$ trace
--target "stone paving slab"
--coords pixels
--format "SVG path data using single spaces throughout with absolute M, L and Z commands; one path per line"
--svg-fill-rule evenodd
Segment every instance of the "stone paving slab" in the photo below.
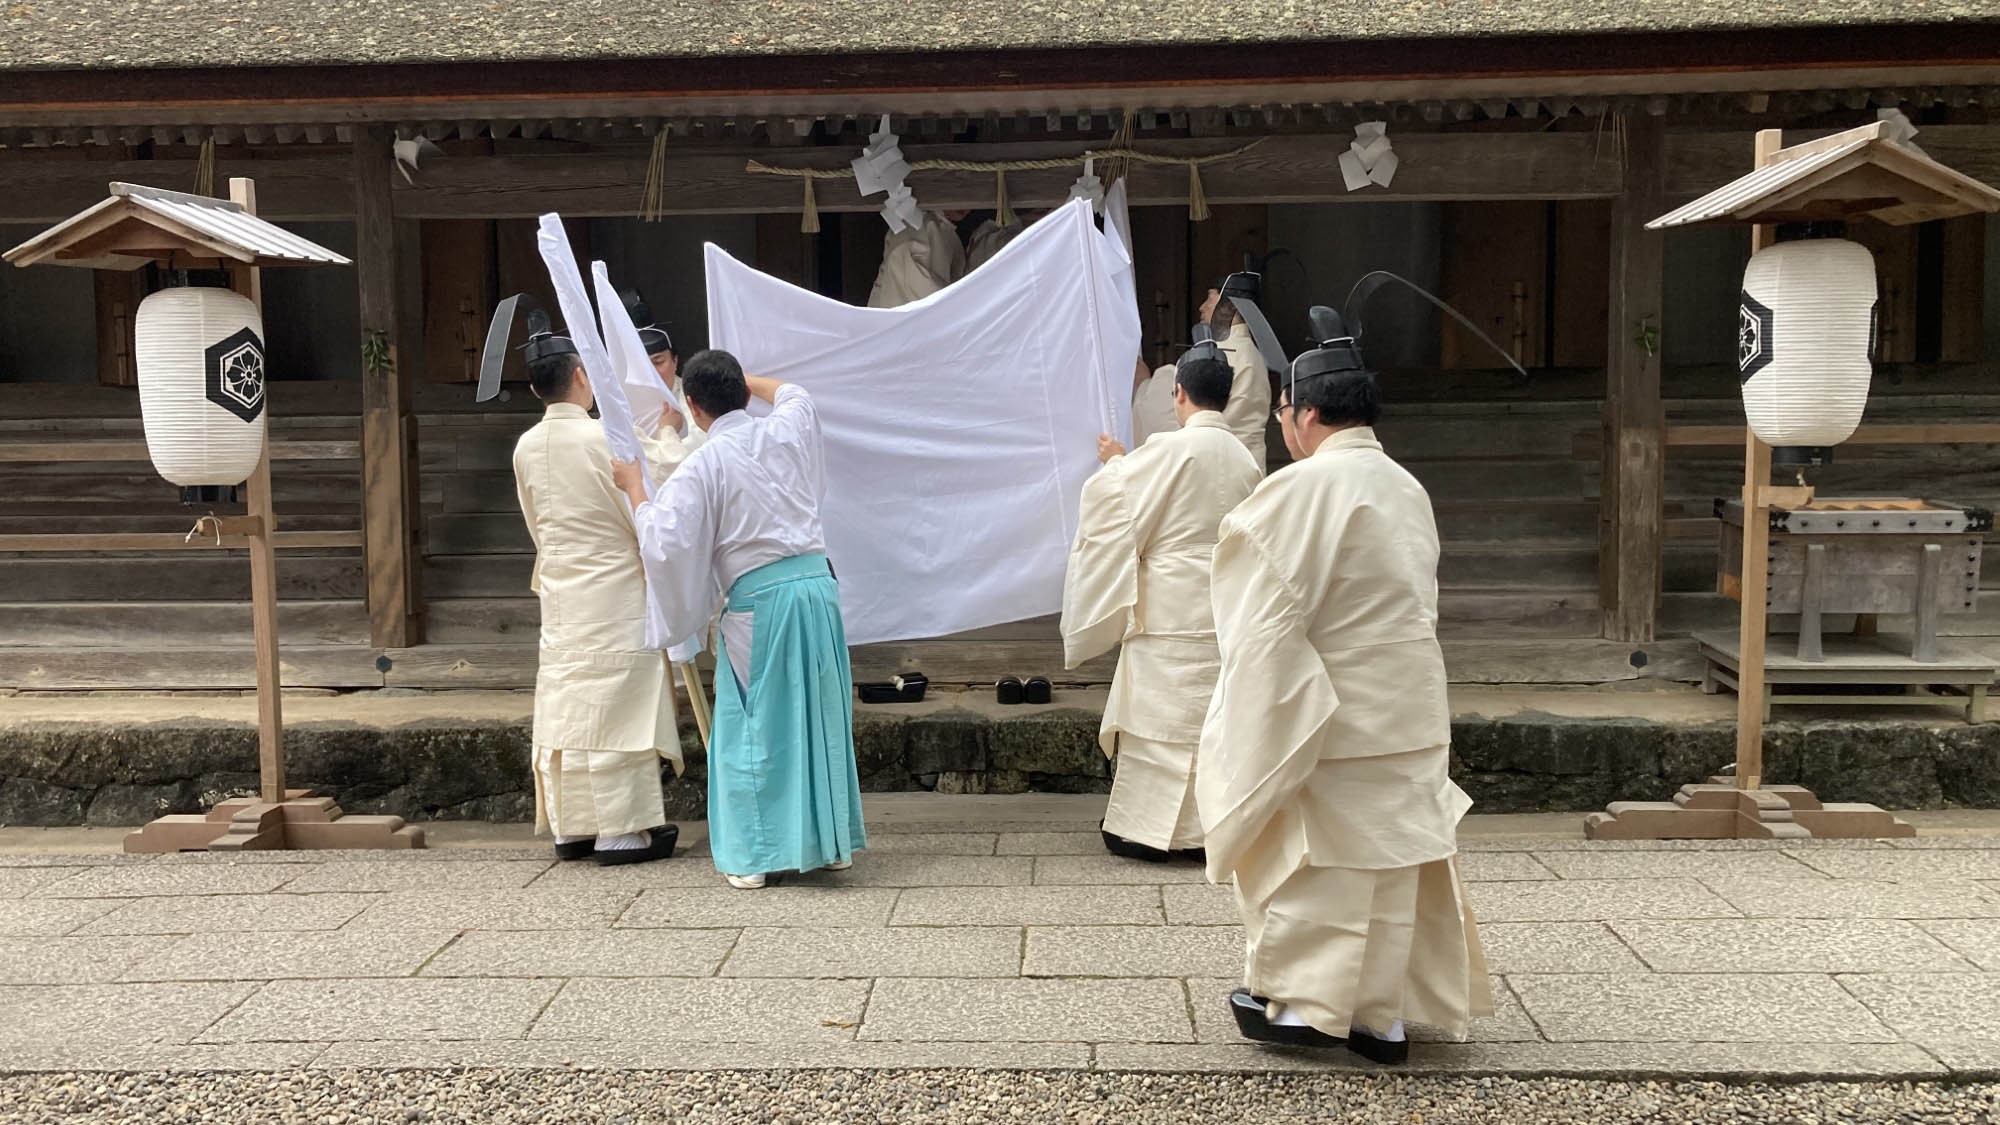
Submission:
M 1913 923 L 1985 971 L 2000 972 L 2000 919 L 1937 919 L 1920 921 Z
M 535 1024 L 530 1038 L 614 1041 L 627 1037 L 712 1043 L 743 1042 L 847 1041 L 855 1038 L 868 998 L 869 982 L 856 980 L 800 980 L 695 979 L 607 980 L 571 980 Z
M 1240 925 L 1241 913 L 1233 887 L 1210 885 L 1171 885 L 1160 888 L 1168 924 L 1177 926 Z
M 80 872 L 76 869 L 59 867 L 24 867 L 0 869 L 0 900 L 24 897 L 43 887 L 75 877 Z
M 857 887 L 989 887 L 1026 885 L 1033 881 L 1035 860 L 1025 857 L 889 854 L 870 856 L 864 853 L 856 858 L 851 869 L 839 872 L 819 871 L 787 877 L 787 883 L 804 886 Z M 725 885 L 720 876 L 711 874 L 712 885 Z
M 999 980 L 955 981 L 888 979 L 876 982 L 860 1037 L 865 1040 L 932 1041 L 1095 1042 L 1192 1042 L 1186 987 L 1180 980 Z
M 632 978 L 666 976 L 712 977 L 739 938 L 737 930 L 715 930 L 573 930 L 560 933 L 477 931 L 465 933 L 422 966 L 421 975 L 428 977 L 540 977 L 563 978 L 596 977 Z
M 134 981 L 265 980 L 296 978 L 336 979 L 411 976 L 457 935 L 452 930 L 418 930 L 380 931 L 344 930 L 295 933 L 205 933 L 171 940 L 168 948 L 155 949 L 131 962 L 119 979 Z
M 1550 882 L 1507 882 L 1478 884 L 1467 889 L 1474 915 L 1482 921 L 1505 922 L 1600 920 L 1606 918 L 1738 917 L 1740 912 L 1695 879 L 1667 879 L 1651 880 L 1562 880 Z
M 1245 941 L 1240 928 L 1222 927 L 1101 926 L 1097 927 L 1029 927 L 1022 975 L 1033 977 L 1220 977 L 1242 972 L 1245 958 Z
M 0 938 L 0 985 L 71 984 L 94 984 L 115 981 L 129 964 L 158 953 L 178 940 L 173 937 L 118 937 Z
M 1717 974 L 1701 975 L 1580 974 L 1558 975 L 1516 974 L 1507 978 L 1531 1017 L 1550 1041 L 1843 1043 L 1896 1041 L 1898 1036 L 1828 975 Z
M 2000 1044 L 2000 974 L 1957 976 L 1931 974 L 1883 973 L 1841 976 L 1840 983 L 1901 1036 L 1920 1045 L 1935 1041 L 1975 1041 Z
M 547 980 L 479 980 L 397 979 L 393 980 L 278 980 L 262 986 L 231 1012 L 195 1038 L 200 1042 L 317 1042 L 394 1039 L 521 1039 L 564 982 Z
M 995 888 L 974 893 L 948 888 L 914 888 L 903 892 L 891 920 L 896 925 L 971 926 L 1021 926 L 1075 924 L 1163 924 L 1161 889 L 1151 886 L 1034 886 Z
M 389 891 L 418 889 L 435 892 L 463 890 L 508 889 L 525 887 L 553 865 L 552 859 L 398 864 L 379 862 L 330 862 L 306 869 L 283 885 L 291 893 L 342 891 L 348 892 Z
M 2000 850 L 1938 850 L 1921 852 L 1893 850 L 1863 852 L 1831 850 L 1813 850 L 1786 853 L 1801 862 L 1821 872 L 1844 879 L 1872 879 L 1902 882 L 1925 882 L 2000 879 Z
M 1044 855 L 1034 861 L 1034 882 L 1039 885 L 1152 885 L 1207 882 L 1204 870 L 1199 864 L 1182 861 L 1160 864 L 1149 863 L 1101 853 L 1096 855 Z
M 633 890 L 658 887 L 714 887 L 725 884 L 710 860 L 682 855 L 667 861 L 605 867 L 586 861 L 556 863 L 549 867 L 530 884 L 535 889 L 610 889 Z
M 112 984 L 0 987 L 0 1048 L 69 1046 L 78 1047 L 188 1042 L 258 989 L 253 983 Z
M 1081 1070 L 1091 1066 L 1091 1046 L 1079 1043 L 726 1042 L 712 1043 L 646 1039 L 626 1034 L 609 1039 L 569 1040 L 422 1042 L 363 1042 L 331 1044 L 313 1062 L 318 1067 L 452 1069 L 471 1068 L 693 1070 L 923 1069 Z
M 126 1044 L 99 1047 L 68 1045 L 45 1046 L 25 1045 L 0 1046 L 0 1072 L 171 1072 L 284 1071 L 308 1065 L 328 1049 L 322 1043 L 213 1044 Z
M 1537 853 L 1537 858 L 1564 880 L 1671 879 L 1697 879 L 1715 872 L 1716 864 L 1712 854 L 1682 851 L 1606 852 L 1569 851 Z M 1787 853 L 1775 851 L 1760 851 L 1733 857 L 1728 866 L 1733 878 L 1787 878 L 1825 880 L 1825 873 Z
M 875 833 L 870 835 L 867 848 L 859 854 L 863 858 L 903 854 L 981 856 L 996 855 L 997 833 L 983 832 L 948 833 L 913 833 Z
M 1558 877 L 1550 867 L 1531 854 L 1523 852 L 1479 852 L 1460 854 L 1457 858 L 1461 878 L 1467 882 L 1552 880 Z
M 394 930 L 428 928 L 542 931 L 609 929 L 640 896 L 635 891 L 612 889 L 527 889 L 520 890 L 406 891 L 385 894 L 345 925 L 347 929 Z
M 158 897 L 98 901 L 115 907 L 81 927 L 82 934 L 183 934 L 213 932 L 333 930 L 350 923 L 384 896 L 368 894 L 329 894 L 307 895 L 274 894 Z
M 727 977 L 875 978 L 890 966 L 898 976 L 961 978 L 1020 976 L 1023 931 L 1014 927 L 896 927 L 883 929 L 861 928 L 802 929 L 798 928 L 754 928 L 743 930 L 720 973 Z
M 0 899 L 0 936 L 57 936 L 70 933 L 124 905 L 125 900 L 26 900 Z
M 649 890 L 641 893 L 617 921 L 620 928 L 717 928 L 794 926 L 805 927 L 881 926 L 887 924 L 901 891 L 881 888 L 768 887 L 755 892 L 725 887 L 666 892 Z
M 995 852 L 1002 855 L 1085 855 L 1104 854 L 1104 845 L 1100 832 L 1016 832 L 999 834 Z
M 2000 896 L 1973 882 L 1898 883 L 1844 878 L 1833 886 L 1809 881 L 1742 878 L 1720 874 L 1705 878 L 1704 884 L 1746 916 L 1806 918 L 2000 918 Z M 1613 910 L 1618 917 L 1638 916 Z
M 233 864 L 196 866 L 130 865 L 73 870 L 63 869 L 68 877 L 43 885 L 31 893 L 38 898 L 93 898 L 269 894 L 300 873 L 295 865 Z
M 1478 931 L 1491 973 L 1646 972 L 1648 966 L 1603 922 L 1558 922 L 1554 923 L 1481 923 Z
M 1971 972 L 1977 968 L 1911 922 L 1894 919 L 1721 919 L 1713 920 L 1614 920 L 1606 924 L 1657 973 L 1752 972 L 1756 973 Z

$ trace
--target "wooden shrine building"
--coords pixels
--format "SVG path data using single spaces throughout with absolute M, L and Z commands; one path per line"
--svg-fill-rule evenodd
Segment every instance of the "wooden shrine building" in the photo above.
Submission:
M 1041 210 L 1065 199 L 1088 151 L 1123 146 L 1161 159 L 1122 162 L 1132 198 L 1148 361 L 1172 358 L 1210 281 L 1250 253 L 1289 248 L 1304 265 L 1273 264 L 1265 301 L 1288 348 L 1300 343 L 1308 303 L 1339 303 L 1363 272 L 1389 268 L 1440 292 L 1512 351 L 1530 373 L 1520 378 L 1414 300 L 1381 299 L 1370 356 L 1385 372 L 1385 443 L 1431 490 L 1445 542 L 1443 628 L 1456 680 L 1572 683 L 1685 673 L 1689 633 L 1735 618 L 1716 590 L 1714 499 L 1740 487 L 1735 310 L 1749 239 L 1733 228 L 1647 233 L 1645 222 L 1743 173 L 1760 128 L 1806 139 L 1900 113 L 1927 154 L 1988 184 L 2000 183 L 2000 8 L 1971 18 L 1944 0 L 1860 0 L 1834 9 L 1575 0 L 1563 5 L 1311 2 L 1014 5 L 915 0 L 855 8 L 724 0 L 644 6 L 403 2 L 142 5 L 123 0 L 34 1 L 8 9 L 0 42 L 0 246 L 13 246 L 95 201 L 113 180 L 190 192 L 253 177 L 261 214 L 353 259 L 356 268 L 268 279 L 272 427 L 286 684 L 307 687 L 522 687 L 533 681 L 537 613 L 508 457 L 536 407 L 521 385 L 503 402 L 475 405 L 472 384 L 485 325 L 499 295 L 544 288 L 532 218 L 561 211 L 579 251 L 644 291 L 685 353 L 704 342 L 700 244 L 714 241 L 765 270 L 856 303 L 867 300 L 887 228 L 849 178 L 816 181 L 810 221 L 798 169 L 844 169 L 887 113 L 910 161 L 1061 161 L 1003 177 L 1010 206 Z M 186 531 L 195 516 L 144 462 L 130 338 L 145 273 L 0 270 L 0 689 L 243 688 L 250 678 L 246 568 L 213 546 L 136 550 L 118 535 Z M 1978 217 L 1851 233 L 1875 252 L 1882 300 L 1871 416 L 1819 480 L 1823 494 L 1904 495 L 1992 507 L 2000 500 L 2000 223 Z M 857 675 L 914 665 L 942 683 L 1061 671 L 1047 620 L 856 652 Z M 995 209 L 1001 177 L 976 169 L 914 172 L 909 185 L 929 210 Z M 1366 121 L 1383 121 L 1401 165 L 1390 183 L 1348 190 L 1337 161 Z M 1993 634 L 2000 612 L 1958 627 Z

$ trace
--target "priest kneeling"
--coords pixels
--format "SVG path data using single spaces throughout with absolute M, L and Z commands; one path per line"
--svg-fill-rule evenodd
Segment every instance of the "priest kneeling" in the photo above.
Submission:
M 1062 627 L 1068 668 L 1120 646 L 1120 655 L 1100 731 L 1100 746 L 1117 764 L 1102 831 L 1108 851 L 1130 858 L 1163 863 L 1176 856 L 1198 860 L 1203 838 L 1193 792 L 1196 750 L 1219 665 L 1208 578 L 1219 527 L 1225 515 L 1253 491 L 1262 476 L 1262 468 L 1230 430 L 1222 412 L 1229 400 L 1235 373 L 1214 343 L 1202 343 L 1184 355 L 1176 367 L 1172 403 L 1177 426 L 1128 454 L 1109 435 L 1098 438 L 1104 466 L 1083 488 L 1079 524 L 1066 571 Z
M 1396 1063 L 1407 1058 L 1406 1020 L 1462 1035 L 1471 1016 L 1492 1014 L 1491 993 L 1477 932 L 1455 864 L 1457 824 L 1471 801 L 1447 776 L 1450 731 L 1445 668 L 1436 635 L 1438 539 L 1429 498 L 1416 480 L 1386 455 L 1371 429 L 1380 414 L 1379 386 L 1328 309 L 1313 310 L 1323 347 L 1299 357 L 1281 391 L 1280 429 L 1297 462 L 1271 477 L 1223 521 L 1211 578 L 1222 669 L 1202 733 L 1195 781 L 1211 880 L 1234 880 L 1248 940 L 1245 986 L 1228 997 L 1232 1013 L 1246 1038 L 1295 1046 L 1346 1046 L 1372 1061 Z

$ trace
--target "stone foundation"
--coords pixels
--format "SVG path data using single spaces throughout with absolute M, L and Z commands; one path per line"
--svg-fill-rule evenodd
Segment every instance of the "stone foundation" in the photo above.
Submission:
M 166 813 L 192 813 L 223 797 L 255 792 L 256 730 L 241 722 L 190 719 L 146 723 L 14 722 L 0 727 L 0 824 L 20 826 L 133 825 Z M 1528 712 L 1497 719 L 1465 717 L 1454 723 L 1453 774 L 1484 813 L 1597 810 L 1613 800 L 1665 800 L 1684 783 L 1705 780 L 1733 759 L 1732 724 L 1562 717 Z M 517 821 L 533 819 L 528 727 L 515 722 L 434 719 L 383 728 L 350 722 L 300 722 L 287 729 L 289 784 L 333 796 L 348 812 L 397 814 L 412 820 L 459 819 Z M 909 713 L 881 707 L 856 715 L 857 758 L 864 792 L 932 790 L 949 793 L 1104 792 L 1112 770 L 1096 746 L 1097 712 L 1074 708 L 1039 709 L 997 718 L 958 708 Z M 1770 725 L 1765 758 L 1768 781 L 1806 785 L 1825 801 L 1870 801 L 1891 808 L 2000 807 L 2000 724 L 1854 720 Z M 705 760 L 690 726 L 686 775 L 667 782 L 668 811 L 676 819 L 700 819 L 705 809 Z

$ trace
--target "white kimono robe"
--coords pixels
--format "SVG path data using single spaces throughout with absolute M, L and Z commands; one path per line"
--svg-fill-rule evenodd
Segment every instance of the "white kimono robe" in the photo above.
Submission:
M 1174 411 L 1173 391 L 1177 374 L 1177 366 L 1169 364 L 1156 369 L 1149 379 L 1138 385 L 1133 398 L 1133 426 L 1134 448 L 1142 447 L 1153 435 L 1178 431 L 1179 423 Z
M 1009 225 L 1003 225 L 994 219 L 987 219 L 976 227 L 967 243 L 965 273 L 975 269 L 991 258 L 1005 245 L 1024 230 L 1025 226 L 1018 221 Z
M 886 238 L 884 256 L 868 302 L 872 308 L 894 308 L 929 296 L 956 281 L 966 272 L 965 250 L 954 225 L 935 213 L 925 211 L 922 224 L 915 229 L 890 233 Z
M 1456 825 L 1471 802 L 1447 774 L 1450 732 L 1445 669 L 1436 633 L 1438 539 L 1428 496 L 1412 476 L 1386 456 L 1370 429 L 1356 428 L 1332 435 L 1310 456 L 1269 478 L 1223 522 L 1211 577 L 1222 668 L 1202 733 L 1195 783 L 1212 881 L 1235 879 L 1248 936 L 1247 985 L 1254 994 L 1294 1010 L 1322 1032 L 1344 1036 L 1355 1023 L 1381 1033 L 1401 1018 L 1462 1034 L 1469 1016 L 1491 1013 L 1491 996 L 1475 926 L 1456 873 Z
M 557 403 L 518 441 L 513 460 L 520 504 L 537 552 L 531 585 L 541 601 L 541 635 L 532 730 L 538 831 L 574 838 L 631 833 L 665 824 L 659 760 L 682 767 L 671 670 L 663 652 L 645 649 L 646 599 L 645 580 L 629 503 L 612 482 L 609 449 L 601 425 L 576 405 Z M 685 454 L 671 432 L 655 442 L 642 437 L 649 469 L 657 479 L 665 479 Z
M 1199 849 L 1203 836 L 1192 793 L 1196 750 L 1219 664 L 1208 587 L 1211 559 L 1222 518 L 1255 488 L 1262 473 L 1225 427 L 1220 412 L 1204 411 L 1191 415 L 1184 428 L 1159 435 L 1132 453 L 1111 459 L 1083 488 L 1079 529 L 1068 560 L 1062 622 L 1068 668 L 1122 644 L 1100 732 L 1100 746 L 1118 762 L 1103 829 L 1115 835 L 1160 850 Z
M 1261 471 L 1267 467 L 1266 436 L 1273 409 L 1269 372 L 1246 324 L 1238 321 L 1218 343 L 1227 358 L 1233 374 L 1230 397 L 1223 413 L 1228 428 L 1245 445 Z

